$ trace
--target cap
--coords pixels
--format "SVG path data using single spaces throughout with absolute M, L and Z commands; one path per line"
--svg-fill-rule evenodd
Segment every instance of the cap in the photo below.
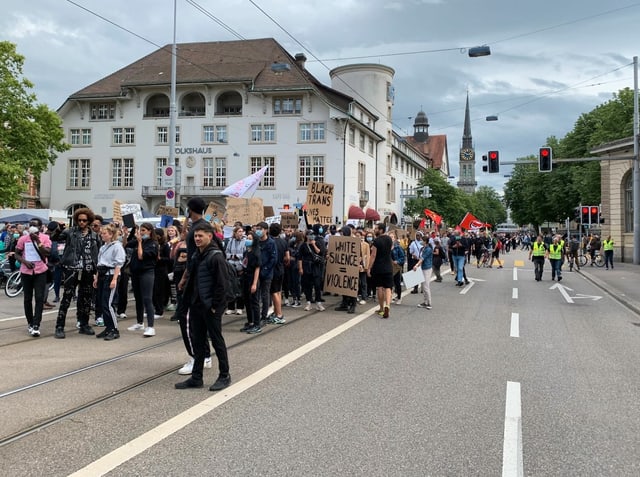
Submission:
M 50 231 L 53 231 L 57 229 L 59 226 L 58 222 L 54 221 L 52 221 L 47 225 L 47 229 Z
M 187 207 L 191 210 L 199 214 L 203 214 L 205 209 L 207 207 L 205 202 L 202 198 L 198 197 L 192 197 L 187 203 Z

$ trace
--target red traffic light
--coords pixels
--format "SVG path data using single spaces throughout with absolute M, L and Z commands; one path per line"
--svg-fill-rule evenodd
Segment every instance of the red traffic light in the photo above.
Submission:
M 590 213 L 593 214 L 597 214 L 599 212 L 598 207 L 593 206 L 592 208 L 591 206 Z
M 583 208 L 582 206 L 582 214 L 588 214 L 589 212 L 589 207 L 584 206 Z
M 540 151 L 540 155 L 543 157 L 548 157 L 550 154 L 550 150 L 547 148 L 541 148 Z
M 496 151 L 489 151 L 489 159 L 492 160 L 496 160 L 498 157 L 498 152 Z

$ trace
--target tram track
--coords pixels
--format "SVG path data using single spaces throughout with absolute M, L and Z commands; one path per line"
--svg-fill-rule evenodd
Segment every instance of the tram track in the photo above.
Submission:
M 153 375 L 145 377 L 120 389 L 112 390 L 88 402 L 83 403 L 51 417 L 14 432 L 6 436 L 0 437 L 0 448 L 10 444 L 53 425 L 105 402 L 112 400 L 124 394 L 175 373 L 183 365 L 168 368 Z M 86 366 L 21 387 L 0 394 L 0 402 L 4 399 L 67 378 L 141 354 L 148 351 L 166 346 L 183 339 L 179 336 L 174 338 L 119 355 L 104 361 Z M 259 335 L 250 335 L 228 346 L 228 349 L 235 349 L 263 336 L 282 329 L 287 326 L 295 325 L 315 316 L 317 312 L 313 312 L 288 321 L 286 325 L 274 326 L 266 329 Z M 245 319 L 243 317 L 239 317 L 224 324 L 225 328 Z

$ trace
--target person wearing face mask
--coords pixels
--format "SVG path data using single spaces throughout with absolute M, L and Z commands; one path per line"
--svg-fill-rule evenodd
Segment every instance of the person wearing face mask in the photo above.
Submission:
M 359 266 L 358 298 L 359 304 L 363 305 L 366 304 L 366 299 L 368 295 L 367 286 L 367 270 L 369 266 L 370 250 L 370 245 L 365 239 L 363 230 L 357 230 L 355 235 L 361 239 L 360 248 L 360 254 L 361 254 Z
M 271 283 L 274 276 L 274 272 L 277 262 L 277 251 L 275 243 L 268 233 L 269 225 L 265 222 L 259 222 L 255 228 L 255 235 L 260 241 L 261 264 L 259 289 L 261 309 L 260 310 L 260 316 L 261 322 L 266 323 L 269 307 L 271 295 Z
M 44 304 L 46 281 L 46 276 L 48 268 L 46 258 L 51 252 L 51 241 L 46 234 L 39 234 L 42 223 L 41 219 L 33 218 L 29 224 L 28 234 L 23 236 L 18 239 L 15 250 L 15 257 L 20 264 L 21 279 L 23 287 L 25 316 L 28 323 L 28 331 L 31 336 L 36 337 L 40 336 L 40 326 Z M 35 295 L 35 311 L 33 304 Z
M 261 264 L 261 258 L 260 243 L 252 230 L 246 236 L 244 240 L 244 246 L 245 252 L 243 257 L 242 264 L 244 271 L 242 275 L 243 297 L 247 315 L 247 321 L 240 331 L 246 332 L 250 334 L 255 334 L 261 332 L 260 313 L 259 279 Z
M 224 243 L 225 247 L 226 260 L 233 266 L 242 281 L 241 275 L 244 273 L 243 260 L 246 250 L 244 234 L 244 230 L 242 226 L 235 226 L 232 237 Z M 229 315 L 233 314 L 242 315 L 244 306 L 243 298 L 238 298 L 227 304 L 227 309 L 225 313 Z
M 135 301 L 137 322 L 128 328 L 129 331 L 137 331 L 144 330 L 143 337 L 150 337 L 155 336 L 154 320 L 155 318 L 153 300 L 153 293 L 156 263 L 158 259 L 159 250 L 153 225 L 145 222 L 133 230 L 125 247 L 133 250 L 130 266 L 131 278 Z M 146 312 L 147 322 L 147 327 L 144 326 L 144 312 Z
M 64 293 L 59 307 L 56 325 L 55 337 L 59 339 L 65 339 L 64 327 L 68 310 L 75 293 L 77 297 L 77 318 L 80 334 L 95 335 L 95 333 L 89 324 L 93 294 L 93 274 L 95 273 L 98 253 L 98 236 L 88 227 L 94 219 L 94 212 L 87 208 L 78 208 L 74 213 L 73 218 L 74 226 L 55 232 L 51 235 L 51 240 L 64 243 L 64 251 L 60 261 L 63 269 L 63 275 Z
M 367 294 L 367 299 L 377 300 L 376 291 L 371 278 L 367 273 L 368 267 L 371 263 L 370 262 L 371 246 L 373 243 L 374 237 L 372 231 L 368 230 L 364 238 L 365 242 L 369 247 L 369 259 L 367 260 L 368 264 L 367 268 L 365 268 L 366 280 L 367 291 L 368 295 Z

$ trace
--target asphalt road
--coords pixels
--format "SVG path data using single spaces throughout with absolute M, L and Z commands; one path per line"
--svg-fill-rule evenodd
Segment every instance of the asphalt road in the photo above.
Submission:
M 0 410 L 0 458 L 5 476 L 85 475 L 242 476 L 361 475 L 374 476 L 586 476 L 640 476 L 640 461 L 635 448 L 640 426 L 637 402 L 640 379 L 635 369 L 639 359 L 637 315 L 581 274 L 565 272 L 559 289 L 548 270 L 542 282 L 536 282 L 524 252 L 507 254 L 504 269 L 466 268 L 471 284 L 459 289 L 448 273 L 443 283 L 432 283 L 433 310 L 419 309 L 420 295 L 405 294 L 402 305 L 392 306 L 388 321 L 374 314 L 374 304 L 360 305 L 355 315 L 332 311 L 306 313 L 301 309 L 286 309 L 287 323 L 251 337 L 239 332 L 243 317 L 225 317 L 225 334 L 230 350 L 233 386 L 217 394 L 205 389 L 178 391 L 172 385 L 182 379 L 175 372 L 186 359 L 176 324 L 159 319 L 157 337 L 145 339 L 138 333 L 124 331 L 122 339 L 109 343 L 71 332 L 65 341 L 52 338 L 54 314 L 48 314 L 41 339 L 28 338 L 21 312 L 21 299 L 0 297 Z M 206 385 L 211 384 L 217 375 L 215 368 L 205 372 Z M 70 312 L 68 331 L 75 321 Z M 36 432 L 22 435 L 28 427 Z

